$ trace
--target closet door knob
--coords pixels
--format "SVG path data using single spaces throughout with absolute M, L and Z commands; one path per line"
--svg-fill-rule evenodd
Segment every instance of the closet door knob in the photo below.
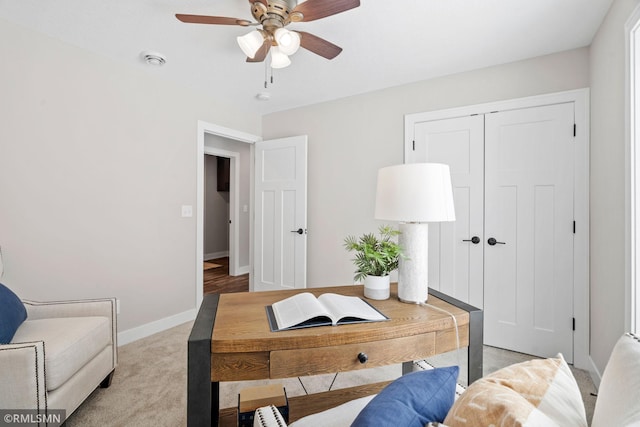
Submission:
M 497 244 L 507 244 L 504 242 L 500 242 L 496 240 L 496 239 L 492 237 L 493 238 L 489 238 L 487 242 L 489 245 L 493 246 Z
M 474 236 L 470 239 L 464 239 L 463 242 L 473 242 L 471 243 L 476 244 L 480 243 L 480 238 L 478 236 Z
M 301 235 L 305 232 L 304 231 L 302 228 L 298 228 L 300 229 L 290 231 L 293 233 L 296 233 Z

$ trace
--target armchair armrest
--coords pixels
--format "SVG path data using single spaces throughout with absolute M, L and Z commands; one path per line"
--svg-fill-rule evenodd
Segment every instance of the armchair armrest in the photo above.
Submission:
M 112 333 L 111 336 L 111 341 L 113 345 L 113 365 L 117 367 L 117 329 L 116 298 L 104 298 L 100 299 L 95 299 L 73 300 L 45 302 L 40 302 L 28 300 L 23 300 L 27 313 L 27 320 L 33 320 L 51 318 L 96 316 L 107 317 L 110 321 Z
M 11 387 L 0 387 L 0 409 L 25 409 L 43 411 L 47 408 L 45 373 L 44 344 L 41 340 L 35 342 L 0 345 L 0 384 L 11 384 Z
M 101 316 L 116 319 L 116 298 L 104 298 L 102 299 L 70 300 L 64 301 L 42 302 L 27 300 L 22 300 L 27 311 L 28 319 L 33 320 L 47 318 L 74 317 Z

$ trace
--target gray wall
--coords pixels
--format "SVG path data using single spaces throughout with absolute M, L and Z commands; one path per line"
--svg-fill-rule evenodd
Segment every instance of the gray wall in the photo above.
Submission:
M 308 159 L 308 286 L 313 287 L 352 283 L 353 269 L 350 255 L 341 247 L 345 235 L 375 231 L 380 223 L 373 219 L 376 175 L 379 167 L 403 163 L 404 114 L 442 109 L 587 87 L 589 83 L 588 49 L 582 48 L 561 53 L 435 79 L 264 116 L 262 126 L 265 139 L 301 134 L 307 134 L 309 138 Z
M 250 187 L 250 178 L 251 174 L 250 169 L 253 148 L 251 144 L 236 141 L 215 135 L 209 134 L 205 134 L 205 139 L 204 143 L 205 147 L 217 148 L 227 151 L 239 153 L 240 176 L 239 189 L 239 255 L 238 266 L 248 272 L 250 260 L 250 208 L 251 204 Z M 247 210 L 245 213 L 242 206 L 247 206 Z
M 614 344 L 625 330 L 625 181 L 625 37 L 624 26 L 631 13 L 638 4 L 638 0 L 615 0 L 593 41 L 590 49 L 591 123 L 590 208 L 591 219 L 590 240 L 591 357 L 600 373 L 604 368 Z
M 197 128 L 199 120 L 260 135 L 260 118 L 234 107 L 231 100 L 223 102 L 177 86 L 162 78 L 162 69 L 151 70 L 135 64 L 127 66 L 0 20 L 0 40 L 9 41 L 0 43 L 0 235 L 6 272 L 2 280 L 25 299 L 53 300 L 115 296 L 121 299 L 121 314 L 118 321 L 119 330 L 123 331 L 195 309 L 196 253 L 196 217 L 181 218 L 181 205 L 196 205 L 197 153 Z
M 230 194 L 227 190 L 222 192 L 217 190 L 217 165 L 218 157 L 213 155 L 205 155 L 204 162 L 204 192 L 205 196 L 203 226 L 204 230 L 203 243 L 203 248 L 206 260 L 206 255 L 225 252 L 229 252 L 229 212 Z

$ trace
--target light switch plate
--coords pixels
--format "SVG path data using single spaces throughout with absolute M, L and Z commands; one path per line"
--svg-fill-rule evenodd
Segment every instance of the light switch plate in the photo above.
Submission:
M 192 205 L 182 205 L 182 217 L 192 217 L 193 215 Z

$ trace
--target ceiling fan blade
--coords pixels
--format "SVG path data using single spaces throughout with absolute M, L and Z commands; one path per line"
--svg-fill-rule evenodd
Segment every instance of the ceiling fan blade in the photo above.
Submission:
M 182 22 L 187 23 L 207 24 L 228 25 L 233 25 L 248 26 L 252 24 L 252 22 L 247 20 L 228 17 L 209 16 L 197 15 L 179 14 L 175 14 L 176 18 Z
M 265 59 L 269 51 L 272 44 L 271 40 L 267 38 L 264 42 L 262 46 L 260 47 L 256 53 L 254 58 L 251 58 L 247 57 L 246 62 L 263 62 Z
M 301 38 L 300 42 L 300 46 L 318 55 L 331 60 L 341 53 L 342 48 L 328 41 L 307 32 L 295 31 L 300 34 Z
M 302 22 L 306 22 L 315 20 L 340 13 L 360 6 L 360 0 L 337 0 L 333 1 L 321 0 L 308 0 L 296 6 L 291 13 L 296 12 L 302 13 L 303 17 Z

